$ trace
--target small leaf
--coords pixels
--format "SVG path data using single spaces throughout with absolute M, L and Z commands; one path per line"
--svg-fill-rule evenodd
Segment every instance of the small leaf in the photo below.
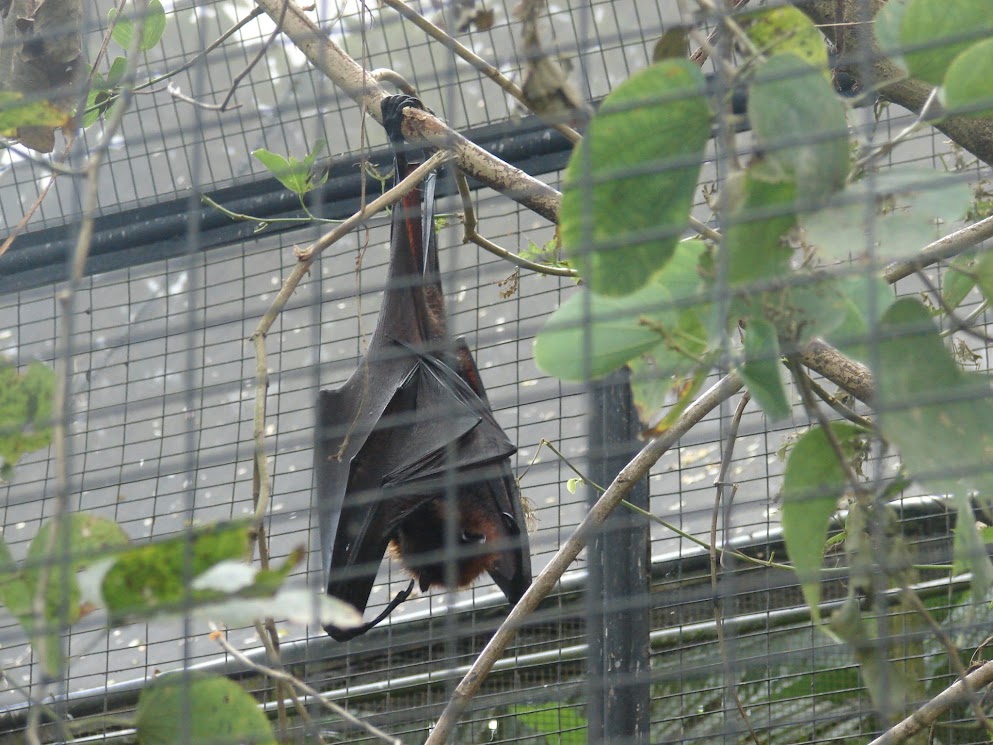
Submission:
M 142 38 L 138 46 L 138 51 L 147 51 L 153 48 L 160 40 L 166 27 L 166 18 L 164 8 L 159 0 L 149 0 L 145 13 L 145 20 L 142 33 Z M 116 20 L 111 36 L 116 43 L 127 51 L 131 49 L 135 25 L 131 18 L 123 15 L 119 16 L 116 8 L 111 8 L 108 14 L 108 22 L 113 25 Z
M 946 73 L 942 89 L 942 103 L 951 115 L 963 115 L 979 118 L 993 118 L 993 77 L 988 73 L 993 67 L 993 38 L 971 45 L 953 60 Z
M 326 146 L 326 141 L 318 140 L 311 152 L 301 161 L 294 157 L 285 158 L 262 148 L 256 149 L 252 154 L 288 189 L 301 196 L 327 181 L 327 170 L 320 181 L 315 183 L 313 179 L 313 167 L 319 154 Z
M 711 111 L 702 94 L 705 82 L 698 66 L 686 60 L 668 60 L 635 73 L 608 95 L 572 154 L 565 173 L 559 229 L 564 249 L 594 293 L 615 296 L 633 293 L 670 259 L 688 221 L 706 142 L 710 135 Z
M 558 745 L 587 745 L 587 722 L 581 713 L 581 708 L 575 704 L 554 702 L 549 702 L 536 705 L 515 705 L 510 708 L 511 713 L 527 726 L 539 733 L 544 734 Z
M 574 477 L 567 480 L 566 486 L 570 494 L 576 494 L 578 487 L 584 482 L 581 478 Z
M 806 202 L 817 201 L 843 187 L 849 171 L 848 131 L 844 105 L 822 72 L 812 67 L 793 54 L 777 54 L 759 65 L 749 89 L 748 114 L 756 138 L 766 157 L 796 182 L 797 196 Z
M 687 29 L 683 27 L 673 27 L 664 32 L 653 48 L 652 62 L 656 63 L 668 59 L 686 59 L 689 55 L 689 47 Z
M 156 678 L 141 691 L 135 716 L 138 742 L 142 745 L 183 745 L 187 743 L 234 742 L 250 742 L 254 745 L 278 745 L 268 720 L 253 697 L 236 683 L 224 677 L 191 671 L 183 671 Z
M 785 392 L 781 368 L 779 344 L 775 327 L 770 323 L 761 319 L 752 319 L 748 324 L 744 342 L 745 362 L 740 371 L 751 395 L 761 407 L 770 420 L 775 421 L 788 417 L 792 409 Z
M 122 56 L 118 56 L 114 60 L 107 75 L 106 86 L 109 90 L 118 86 L 121 82 L 127 70 L 127 62 L 126 58 Z
M 942 83 L 948 69 L 955 57 L 993 29 L 993 15 L 986 0 L 909 0 L 901 18 L 901 43 L 904 48 L 921 47 L 920 49 L 905 51 L 904 56 L 911 76 L 938 86 Z
M 943 304 L 951 310 L 956 310 L 976 285 L 976 271 L 977 261 L 973 252 L 956 257 L 950 264 L 943 278 L 942 295 Z
M 785 467 L 782 491 L 782 528 L 787 551 L 794 565 L 802 590 L 815 622 L 820 623 L 820 575 L 829 519 L 837 509 L 838 502 L 848 486 L 845 471 L 823 430 L 815 427 L 803 434 L 791 450 Z M 831 429 L 846 456 L 853 456 L 864 431 L 853 424 L 837 422 L 831 424 Z

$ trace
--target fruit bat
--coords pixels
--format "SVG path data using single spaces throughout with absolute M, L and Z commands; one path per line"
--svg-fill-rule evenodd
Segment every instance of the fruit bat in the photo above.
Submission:
M 377 618 L 356 629 L 324 626 L 332 637 L 342 642 L 367 631 L 407 598 L 416 583 L 423 592 L 432 586 L 465 587 L 487 571 L 511 603 L 516 603 L 531 583 L 529 546 L 521 498 L 510 464 L 516 450 L 493 416 L 475 361 L 463 339 L 451 340 L 447 331 L 433 220 L 434 174 L 407 195 L 393 208 L 388 281 L 377 324 L 359 366 L 338 390 L 320 390 L 316 409 L 315 476 L 323 569 L 327 593 L 365 611 L 378 568 L 389 546 L 413 579 Z M 422 107 L 416 97 L 390 96 L 382 104 L 384 124 L 394 150 L 398 183 L 418 165 L 407 161 L 401 128 L 404 107 Z

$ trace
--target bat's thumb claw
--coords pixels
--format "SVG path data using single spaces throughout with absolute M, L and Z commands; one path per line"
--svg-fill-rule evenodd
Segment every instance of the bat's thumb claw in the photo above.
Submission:
M 403 142 L 404 138 L 401 129 L 403 118 L 403 110 L 408 107 L 423 109 L 423 103 L 415 97 L 403 94 L 399 94 L 385 97 L 381 103 L 381 107 L 383 118 L 383 125 L 390 140 L 394 142 Z

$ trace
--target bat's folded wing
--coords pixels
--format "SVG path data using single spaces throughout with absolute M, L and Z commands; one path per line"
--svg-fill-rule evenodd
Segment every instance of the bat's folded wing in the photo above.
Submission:
M 384 477 L 383 486 L 439 480 L 450 471 L 462 471 L 510 457 L 517 450 L 490 414 L 487 406 L 454 370 L 438 358 L 419 354 L 416 381 L 416 407 L 413 412 L 413 426 L 404 438 L 396 443 L 400 448 L 391 459 L 397 465 Z

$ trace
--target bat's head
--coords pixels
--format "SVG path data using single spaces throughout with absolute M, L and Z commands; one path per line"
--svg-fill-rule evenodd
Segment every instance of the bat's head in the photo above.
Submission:
M 488 499 L 482 498 L 471 488 L 459 490 L 454 541 L 447 541 L 447 505 L 443 496 L 423 501 L 406 515 L 394 531 L 393 552 L 417 581 L 422 591 L 432 587 L 448 587 L 452 579 L 456 588 L 468 587 L 487 571 L 511 602 L 516 602 L 527 588 L 531 578 L 523 567 L 520 531 L 511 514 L 496 511 Z

